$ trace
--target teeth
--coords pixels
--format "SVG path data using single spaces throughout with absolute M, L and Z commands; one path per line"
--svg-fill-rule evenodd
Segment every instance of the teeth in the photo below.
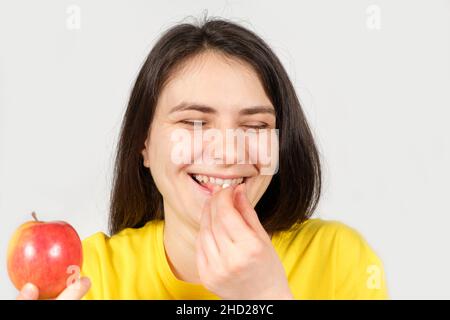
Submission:
M 194 175 L 194 178 L 201 183 L 210 183 L 221 186 L 223 188 L 225 188 L 230 186 L 239 184 L 243 182 L 243 177 L 234 179 L 225 179 L 212 177 L 201 175 Z

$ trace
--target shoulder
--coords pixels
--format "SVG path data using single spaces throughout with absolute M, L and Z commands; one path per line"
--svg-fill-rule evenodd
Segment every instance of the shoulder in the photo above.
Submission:
M 387 299 L 387 293 L 385 281 L 383 264 L 377 253 L 358 230 L 344 223 L 332 220 L 310 219 L 294 226 L 290 230 L 282 232 L 281 236 L 283 245 L 289 247 L 289 256 L 295 256 L 294 260 L 305 259 L 313 261 L 316 266 L 320 264 L 331 274 L 333 274 L 335 298 L 354 299 Z
M 327 220 L 315 218 L 307 220 L 302 223 L 294 225 L 291 229 L 281 232 L 279 236 L 283 245 L 302 247 L 307 247 L 311 250 L 315 249 L 320 250 L 322 257 L 326 254 L 331 255 L 337 259 L 351 261 L 364 258 L 371 259 L 375 261 L 379 261 L 378 256 L 360 232 L 354 228 L 342 222 L 333 220 Z
M 303 237 L 310 238 L 314 241 L 316 241 L 323 245 L 328 246 L 336 255 L 336 259 L 351 262 L 356 260 L 365 259 L 372 260 L 375 262 L 380 262 L 380 260 L 372 247 L 361 233 L 357 229 L 342 222 L 333 220 L 312 219 L 311 221 L 305 223 L 302 231 L 301 227 L 297 233 L 294 232 L 293 237 L 301 239 Z
M 280 241 L 290 244 L 295 244 L 300 242 L 305 243 L 305 242 L 317 244 L 328 245 L 339 242 L 344 242 L 348 244 L 357 244 L 365 241 L 360 233 L 355 229 L 339 221 L 315 218 L 313 219 L 309 219 L 301 223 L 294 224 L 289 230 L 279 232 Z

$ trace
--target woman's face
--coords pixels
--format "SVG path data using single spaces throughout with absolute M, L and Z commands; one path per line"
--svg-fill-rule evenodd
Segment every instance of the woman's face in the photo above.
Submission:
M 145 166 L 149 168 L 156 185 L 163 197 L 165 215 L 173 213 L 182 215 L 179 218 L 193 225 L 198 225 L 205 200 L 210 197 L 214 185 L 225 186 L 242 182 L 246 183 L 248 196 L 253 206 L 257 203 L 267 188 L 272 178 L 272 174 L 264 173 L 264 166 L 257 155 L 261 144 L 250 143 L 240 144 L 235 139 L 226 138 L 238 132 L 250 133 L 254 128 L 258 137 L 261 133 L 258 128 L 275 129 L 276 123 L 274 107 L 266 94 L 256 73 L 249 65 L 234 59 L 227 58 L 219 53 L 205 52 L 189 60 L 174 72 L 162 91 L 159 97 L 150 131 L 142 151 Z M 265 154 L 271 154 L 274 148 L 263 144 Z

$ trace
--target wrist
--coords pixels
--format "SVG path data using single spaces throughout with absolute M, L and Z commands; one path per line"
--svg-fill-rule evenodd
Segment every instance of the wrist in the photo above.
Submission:
M 286 293 L 285 294 L 280 296 L 279 300 L 294 300 L 294 296 L 293 295 L 290 291 Z
M 257 298 L 255 299 L 264 300 L 295 300 L 295 299 L 291 291 L 289 289 L 288 291 L 277 293 L 274 294 L 272 290 L 272 292 L 267 294 L 261 295 Z

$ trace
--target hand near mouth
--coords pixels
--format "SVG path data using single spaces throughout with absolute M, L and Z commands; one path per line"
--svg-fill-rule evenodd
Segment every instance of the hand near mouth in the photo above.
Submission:
M 293 299 L 284 269 L 269 236 L 260 222 L 257 214 L 247 198 L 244 183 L 237 186 L 228 187 L 222 190 L 219 188 L 215 189 L 213 195 L 206 202 L 203 209 L 197 243 L 197 266 L 200 279 L 206 288 L 223 299 Z

